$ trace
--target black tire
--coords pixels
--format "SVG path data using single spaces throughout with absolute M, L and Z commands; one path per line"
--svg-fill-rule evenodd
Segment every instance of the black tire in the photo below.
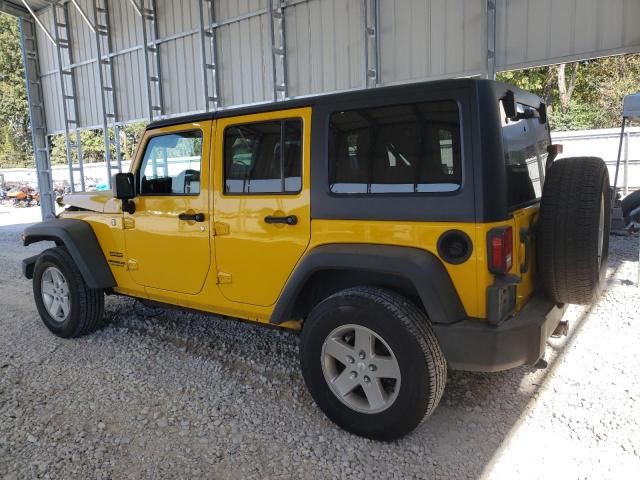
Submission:
M 621 205 L 621 210 L 624 217 L 628 217 L 631 212 L 640 205 L 640 190 L 638 190 L 628 195 L 622 200 Z
M 33 286 L 34 296 L 37 309 L 46 327 L 55 334 L 63 338 L 70 338 L 82 336 L 93 332 L 101 325 L 104 308 L 104 293 L 102 289 L 92 289 L 87 286 L 78 268 L 70 255 L 64 247 L 56 247 L 44 251 L 39 257 L 34 267 Z M 47 309 L 42 292 L 42 277 L 49 267 L 55 267 L 63 276 L 68 286 L 70 305 L 69 312 L 63 321 L 54 319 Z
M 537 256 L 544 289 L 548 297 L 558 303 L 579 304 L 589 304 L 598 298 L 604 285 L 608 255 L 608 246 L 610 227 L 610 188 L 608 171 L 603 159 L 592 157 L 564 158 L 553 163 L 546 178 L 541 202 Z M 600 218 L 601 210 L 603 217 L 603 231 L 600 233 Z M 602 241 L 602 254 L 598 253 L 600 241 Z
M 438 405 L 445 388 L 447 369 L 446 360 L 426 315 L 405 297 L 383 288 L 362 286 L 350 288 L 337 293 L 318 304 L 305 321 L 301 336 L 300 358 L 303 375 L 308 388 L 315 401 L 328 418 L 344 429 L 358 435 L 378 440 L 390 441 L 402 437 L 417 427 Z M 364 327 L 372 331 L 386 342 L 396 358 L 401 377 L 397 395 L 392 403 L 385 410 L 375 413 L 364 413 L 350 408 L 333 393 L 325 377 L 322 364 L 323 344 L 331 333 L 343 325 L 356 325 Z

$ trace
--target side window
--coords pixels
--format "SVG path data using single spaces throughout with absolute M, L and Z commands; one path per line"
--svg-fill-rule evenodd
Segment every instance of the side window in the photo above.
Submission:
M 458 190 L 461 186 L 462 178 L 460 128 L 458 104 L 454 101 L 435 101 L 338 112 L 332 114 L 330 120 L 329 149 L 329 172 L 331 192 L 338 194 L 372 194 L 450 192 Z
M 278 121 L 258 122 L 231 126 L 224 130 L 224 172 L 225 194 L 255 194 L 259 193 L 288 194 L 300 192 L 302 187 L 301 166 L 302 168 L 302 121 L 298 118 Z
M 169 134 L 152 137 L 147 144 L 138 179 L 138 187 L 140 195 L 200 195 L 200 179 L 202 148 L 202 133 L 198 131 L 189 132 Z
M 502 128 L 504 155 L 507 180 L 508 202 L 510 209 L 528 203 L 540 198 L 542 193 L 542 184 L 544 176 L 544 166 L 548 155 L 547 150 L 550 140 L 547 123 L 541 124 L 538 118 L 511 120 L 507 118 L 502 102 L 500 102 L 500 112 L 502 120 Z M 517 108 L 520 113 L 525 113 L 525 106 L 518 104 Z

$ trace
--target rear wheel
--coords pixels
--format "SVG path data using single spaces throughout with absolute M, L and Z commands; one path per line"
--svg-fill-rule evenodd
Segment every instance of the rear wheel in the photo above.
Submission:
M 435 409 L 443 393 L 446 381 L 446 360 L 424 313 L 406 298 L 391 291 L 375 287 L 355 287 L 337 293 L 320 303 L 305 321 L 301 337 L 301 362 L 303 375 L 311 394 L 319 406 L 330 419 L 343 428 L 358 435 L 381 440 L 393 440 L 410 432 Z
M 33 287 L 36 306 L 41 317 L 46 327 L 55 334 L 64 338 L 77 337 L 90 333 L 98 328 L 102 320 L 104 305 L 104 292 L 100 289 L 92 289 L 87 286 L 78 268 L 66 249 L 59 247 L 44 251 L 39 257 L 34 268 Z
M 610 191 L 608 171 L 602 159 L 593 157 L 564 158 L 553 163 L 545 181 L 540 211 L 538 250 L 538 261 L 546 295 L 557 303 L 588 304 L 597 299 L 604 285 L 607 263 L 610 226 Z

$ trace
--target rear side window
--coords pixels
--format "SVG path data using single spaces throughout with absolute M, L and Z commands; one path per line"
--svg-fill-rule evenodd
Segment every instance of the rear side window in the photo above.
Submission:
M 544 181 L 544 170 L 548 153 L 547 148 L 551 142 L 548 129 L 548 123 L 540 123 L 539 118 L 532 118 L 516 120 L 511 120 L 507 118 L 502 102 L 500 102 L 500 109 L 501 113 L 504 155 L 507 181 L 508 203 L 509 208 L 513 209 L 535 201 L 542 196 L 542 185 Z M 523 113 L 528 108 L 518 103 L 517 108 L 519 113 Z
M 301 119 L 287 119 L 289 120 L 261 122 L 236 125 L 226 128 L 224 136 L 224 172 L 225 194 L 255 194 L 264 193 L 279 194 L 300 192 L 302 185 L 301 178 L 302 156 L 301 144 L 302 124 Z
M 330 116 L 329 151 L 329 167 L 330 191 L 335 194 L 374 194 L 452 192 L 460 189 L 462 178 L 459 110 L 456 101 L 437 101 L 335 112 Z

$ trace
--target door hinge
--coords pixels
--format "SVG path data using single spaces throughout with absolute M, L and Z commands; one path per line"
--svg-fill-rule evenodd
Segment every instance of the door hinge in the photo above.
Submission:
M 214 230 L 213 234 L 216 236 L 224 235 L 228 235 L 230 232 L 230 228 L 229 224 L 222 222 L 214 222 Z
M 217 275 L 217 283 L 220 284 L 228 284 L 232 283 L 232 275 L 228 273 L 219 271 Z
M 135 226 L 135 219 L 130 217 L 124 217 L 123 220 L 123 229 L 133 229 Z
M 136 260 L 132 259 L 128 259 L 126 264 L 127 266 L 127 270 L 130 271 L 134 270 L 138 270 L 138 263 Z

